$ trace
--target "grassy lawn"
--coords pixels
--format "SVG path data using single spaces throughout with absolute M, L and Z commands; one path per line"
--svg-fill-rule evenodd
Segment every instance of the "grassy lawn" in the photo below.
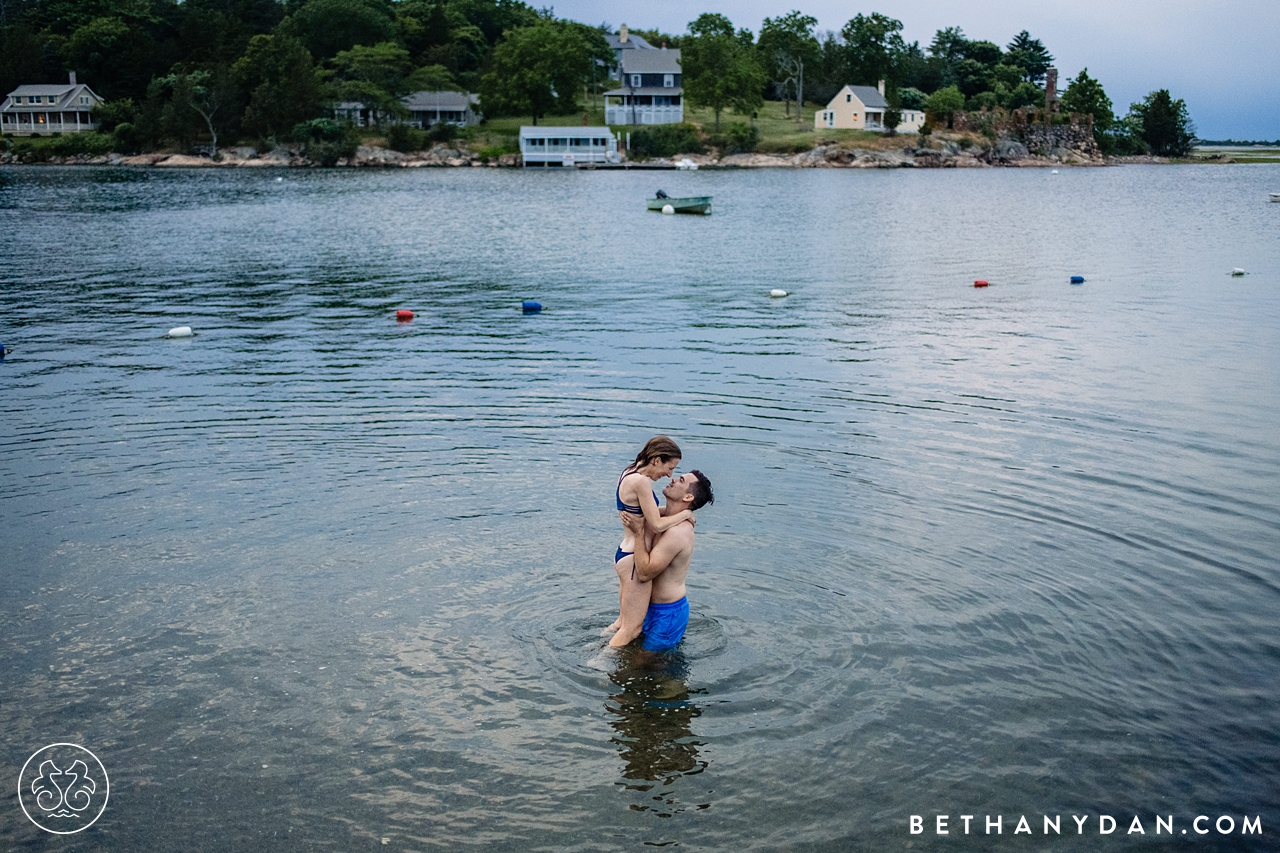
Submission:
M 900 148 L 917 137 L 913 135 L 890 137 L 875 132 L 855 130 L 814 129 L 814 116 L 823 106 L 810 103 L 805 104 L 800 122 L 786 115 L 785 104 L 766 100 L 754 119 L 726 111 L 721 114 L 721 131 L 731 122 L 754 123 L 760 133 L 761 141 L 757 150 L 764 153 L 794 153 L 806 151 L 818 144 L 838 143 L 845 146 L 878 149 Z M 514 151 L 520 127 L 533 124 L 530 116 L 490 119 L 478 128 L 468 129 L 463 135 L 472 145 L 491 146 L 505 146 Z M 714 133 L 715 119 L 712 109 L 695 109 L 685 104 L 685 121 L 697 125 L 707 134 Z M 542 117 L 537 123 L 541 126 L 565 126 L 574 127 L 583 125 L 583 112 L 570 115 Z M 586 111 L 588 125 L 603 126 L 605 113 L 602 108 Z M 625 132 L 634 129 L 629 125 L 613 125 L 611 130 Z

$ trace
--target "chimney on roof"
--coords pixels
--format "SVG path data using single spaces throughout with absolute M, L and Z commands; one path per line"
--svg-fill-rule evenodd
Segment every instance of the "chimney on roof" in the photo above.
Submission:
M 69 82 L 71 86 L 77 85 L 76 72 L 72 71 L 69 74 Z
M 628 31 L 627 26 L 624 22 L 620 27 L 619 39 L 620 43 L 626 43 L 628 40 Z
M 878 81 L 877 89 L 880 95 L 883 96 L 885 95 L 885 82 L 883 79 Z

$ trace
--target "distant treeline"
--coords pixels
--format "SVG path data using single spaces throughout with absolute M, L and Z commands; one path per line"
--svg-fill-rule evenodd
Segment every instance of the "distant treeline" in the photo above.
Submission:
M 1201 139 L 1196 141 L 1202 145 L 1247 147 L 1251 146 L 1262 147 L 1280 147 L 1280 138 L 1274 141 L 1256 140 L 1205 140 Z
M 63 81 L 70 70 L 109 102 L 97 115 L 116 148 L 145 149 L 244 140 L 272 142 L 338 140 L 345 133 L 329 116 L 333 103 L 359 101 L 372 109 L 378 120 L 393 123 L 405 113 L 399 98 L 411 91 L 453 89 L 479 93 L 485 116 L 575 114 L 610 85 L 607 72 L 615 58 L 604 36 L 614 28 L 573 23 L 515 0 L 27 0 L 0 0 L 0 93 L 22 84 Z M 750 116 L 765 99 L 825 104 L 845 83 L 873 85 L 884 79 L 891 109 L 925 109 L 935 126 L 959 109 L 1043 107 L 1045 76 L 1054 59 L 1039 39 L 1022 30 L 1005 46 L 967 38 L 958 26 L 939 30 L 927 48 L 901 38 L 902 23 L 879 13 L 857 14 L 838 31 L 816 32 L 816 18 L 794 11 L 764 21 L 758 35 L 717 14 L 700 14 L 681 35 L 631 29 L 655 46 L 681 47 L 685 95 L 689 103 L 714 110 L 717 126 L 724 111 Z M 1161 89 L 1117 119 L 1101 84 L 1082 70 L 1064 89 L 1062 109 L 1093 114 L 1099 143 L 1107 152 L 1180 154 L 1194 141 L 1186 106 Z

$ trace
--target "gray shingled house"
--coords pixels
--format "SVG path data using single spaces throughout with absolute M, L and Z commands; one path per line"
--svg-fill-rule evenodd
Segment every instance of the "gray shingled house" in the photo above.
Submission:
M 606 124 L 613 125 L 626 124 L 645 125 L 679 123 L 683 121 L 683 95 L 680 49 L 638 49 L 621 51 L 620 68 L 620 87 L 605 93 Z
M 0 132 L 17 136 L 41 135 L 55 133 L 73 133 L 90 130 L 97 127 L 91 112 L 104 101 L 86 85 L 77 83 L 75 72 L 70 72 L 68 84 L 39 84 L 21 85 L 7 95 L 0 105 Z

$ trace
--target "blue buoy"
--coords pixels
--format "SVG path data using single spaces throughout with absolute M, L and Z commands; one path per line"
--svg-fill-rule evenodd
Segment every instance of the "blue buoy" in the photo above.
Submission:
M 1085 280 L 1083 276 L 1075 275 L 1077 276 L 1071 276 L 1070 281 L 1073 284 L 1079 284 L 1084 283 Z
M 3 360 L 5 355 L 7 351 L 3 343 L 4 342 L 0 342 L 0 360 Z
M 535 301 L 524 301 L 522 304 L 523 313 L 530 314 L 539 313 L 542 309 L 542 303 Z

